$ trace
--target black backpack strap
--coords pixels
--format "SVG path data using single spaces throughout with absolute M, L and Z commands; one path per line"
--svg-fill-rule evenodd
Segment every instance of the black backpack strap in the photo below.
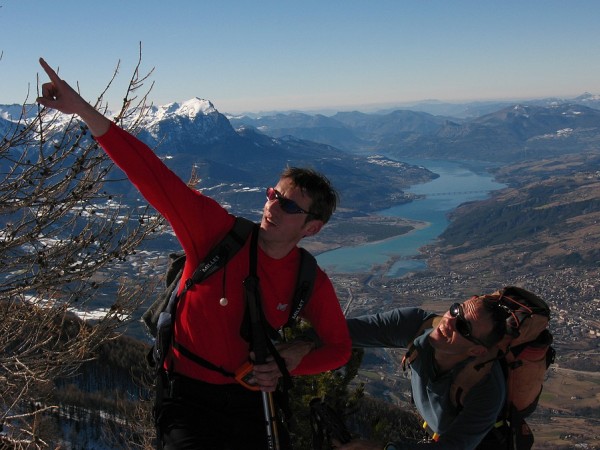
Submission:
M 164 311 L 168 309 L 168 304 L 174 292 L 177 292 L 186 257 L 183 252 L 169 254 L 169 262 L 165 280 L 166 289 L 159 296 L 143 314 L 142 319 L 149 333 L 155 338 L 157 334 L 157 326 L 160 314 Z
M 210 370 L 216 371 L 227 377 L 235 378 L 235 374 L 226 370 L 221 367 L 216 365 L 194 353 L 182 345 L 173 340 L 172 346 L 176 349 L 184 356 L 188 359 L 201 366 Z
M 256 224 L 242 217 L 237 217 L 234 225 L 224 238 L 213 248 L 198 266 L 191 277 L 186 280 L 184 289 L 181 294 L 181 296 L 195 284 L 198 284 L 224 266 L 234 254 L 241 249 L 245 243 L 248 236 Z
M 246 315 L 248 319 L 243 321 L 241 335 L 250 337 L 251 350 L 255 352 L 255 362 L 259 364 L 266 362 L 266 358 L 270 354 L 273 358 L 282 374 L 284 390 L 286 391 L 292 387 L 292 380 L 284 360 L 280 355 L 270 337 L 272 329 L 265 318 L 260 296 L 259 281 L 257 273 L 257 255 L 258 227 L 252 236 L 249 254 L 249 275 L 244 281 L 247 307 L 247 311 Z
M 225 265 L 245 243 L 253 227 L 253 222 L 241 217 L 236 217 L 233 227 L 224 238 L 214 247 L 210 250 L 208 254 L 199 265 L 188 282 L 187 290 L 194 284 L 198 283 Z M 169 302 L 174 292 L 177 293 L 187 256 L 182 252 L 169 254 L 170 261 L 166 275 L 166 289 L 142 315 L 142 319 L 151 335 L 156 337 L 158 320 L 161 313 L 169 308 Z
M 294 294 L 289 318 L 285 326 L 290 327 L 294 324 L 300 313 L 311 298 L 317 271 L 317 263 L 315 257 L 303 248 L 300 248 L 300 265 L 297 278 L 296 286 Z
M 207 256 L 197 268 L 192 276 L 185 283 L 185 287 L 178 297 L 180 298 L 194 285 L 201 282 L 224 266 L 234 254 L 241 249 L 245 243 L 248 236 L 253 230 L 259 227 L 250 221 L 241 217 L 237 217 L 233 227 L 219 244 L 211 250 Z M 221 367 L 214 364 L 189 350 L 184 346 L 173 339 L 172 346 L 188 359 L 205 368 L 218 372 L 227 377 L 235 377 L 234 373 L 228 371 Z M 252 238 L 254 243 L 255 237 L 258 233 L 255 231 Z
M 243 283 L 245 288 L 246 310 L 249 320 L 249 329 L 244 332 L 250 343 L 250 348 L 255 354 L 255 361 L 259 364 L 265 363 L 268 355 L 267 343 L 268 339 L 267 335 L 264 331 L 264 325 L 265 320 L 263 316 L 262 305 L 260 304 L 259 281 L 257 273 L 257 252 L 258 230 L 254 230 L 251 240 L 249 255 L 249 273 Z
M 185 357 L 205 367 L 225 374 L 224 370 L 196 355 L 175 341 L 173 335 L 175 316 L 178 302 L 193 285 L 199 283 L 223 267 L 244 245 L 249 234 L 255 226 L 253 222 L 241 217 L 236 217 L 233 227 L 221 241 L 214 247 L 210 251 L 194 272 L 193 276 L 185 281 L 184 289 L 178 296 L 179 284 L 182 280 L 176 281 L 183 269 L 185 255 L 174 260 L 181 269 L 176 274 L 169 272 L 168 276 L 173 277 L 170 283 L 171 295 L 167 298 L 162 300 L 166 306 L 161 307 L 156 323 L 156 339 L 155 344 L 147 361 L 159 371 L 162 367 L 170 346 L 176 347 Z

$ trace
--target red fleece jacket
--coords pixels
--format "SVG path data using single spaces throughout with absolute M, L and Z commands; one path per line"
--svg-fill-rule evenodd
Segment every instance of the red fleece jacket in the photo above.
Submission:
M 112 125 L 108 132 L 96 139 L 111 158 L 126 174 L 130 180 L 153 207 L 168 220 L 188 257 L 182 279 L 187 279 L 210 249 L 219 242 L 233 225 L 234 217 L 212 199 L 189 187 L 159 159 L 149 147 L 117 126 Z M 248 360 L 248 344 L 240 336 L 240 328 L 245 308 L 244 292 L 242 283 L 248 273 L 249 257 L 249 242 L 244 246 L 223 269 L 191 289 L 179 303 L 175 322 L 175 339 L 192 352 L 230 372 L 234 372 Z M 345 320 L 332 284 L 326 274 L 318 268 L 312 296 L 301 315 L 312 324 L 322 343 L 321 347 L 309 353 L 291 374 L 296 375 L 312 374 L 338 368 L 347 362 L 351 349 L 351 342 Z M 282 259 L 272 259 L 259 248 L 257 267 L 264 312 L 270 325 L 278 330 L 287 320 L 299 264 L 300 251 L 297 247 Z M 183 375 L 215 384 L 231 383 L 232 379 L 214 371 L 199 366 L 173 350 L 172 355 L 173 370 Z M 225 296 L 228 301 L 224 307 L 218 300 Z

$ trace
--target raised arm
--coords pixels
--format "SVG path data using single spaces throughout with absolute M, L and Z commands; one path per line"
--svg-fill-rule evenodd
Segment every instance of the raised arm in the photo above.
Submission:
M 405 348 L 416 336 L 422 324 L 430 315 L 421 309 L 410 307 L 393 309 L 382 313 L 361 316 L 355 318 L 347 319 L 347 323 L 352 341 L 354 347 L 372 347 Z
M 42 85 L 42 95 L 36 100 L 45 107 L 52 108 L 66 114 L 75 114 L 83 120 L 106 153 L 124 173 L 150 204 L 164 217 L 168 220 L 188 256 L 189 267 L 187 266 L 185 276 L 190 276 L 195 266 L 223 233 L 222 228 L 233 225 L 234 218 L 213 200 L 201 195 L 197 190 L 191 188 L 172 171 L 165 164 L 147 145 L 114 124 L 89 104 L 41 58 L 39 62 L 51 81 Z M 198 226 L 199 222 L 203 224 L 200 232 Z
M 76 114 L 87 124 L 93 136 L 97 137 L 101 136 L 107 132 L 111 123 L 109 119 L 104 116 L 88 103 L 66 82 L 60 78 L 57 74 L 46 62 L 42 57 L 39 62 L 51 81 L 42 85 L 42 96 L 37 98 L 37 102 L 43 106 L 54 109 L 66 114 Z

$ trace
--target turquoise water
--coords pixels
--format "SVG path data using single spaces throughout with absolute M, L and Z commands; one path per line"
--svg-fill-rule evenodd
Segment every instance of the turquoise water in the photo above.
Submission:
M 440 176 L 431 182 L 411 187 L 410 192 L 425 195 L 424 199 L 418 199 L 408 204 L 396 206 L 379 212 L 382 216 L 395 216 L 427 222 L 428 226 L 401 236 L 379 242 L 353 247 L 344 247 L 317 255 L 317 259 L 321 267 L 329 273 L 348 273 L 371 272 L 374 266 L 388 263 L 393 258 L 400 258 L 390 267 L 387 276 L 400 276 L 408 272 L 423 269 L 426 262 L 413 258 L 418 256 L 418 249 L 436 239 L 448 226 L 447 214 L 462 203 L 486 198 L 492 190 L 502 189 L 505 185 L 495 182 L 480 163 L 467 162 L 463 163 L 456 162 L 427 160 L 423 161 L 409 160 L 408 163 L 424 166 Z

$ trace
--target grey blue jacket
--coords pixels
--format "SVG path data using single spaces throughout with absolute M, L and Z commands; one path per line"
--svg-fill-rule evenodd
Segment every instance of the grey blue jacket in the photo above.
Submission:
M 503 405 L 506 393 L 504 377 L 499 363 L 495 363 L 489 375 L 469 391 L 460 410 L 451 403 L 449 392 L 454 376 L 468 361 L 443 374 L 437 373 L 434 361 L 434 351 L 427 338 L 433 329 L 429 329 L 414 339 L 423 322 L 432 315 L 418 308 L 399 308 L 387 312 L 347 319 L 349 330 L 354 347 L 377 347 L 406 348 L 413 339 L 419 356 L 410 365 L 411 375 L 412 393 L 415 405 L 423 419 L 440 437 L 438 443 L 396 443 L 396 448 L 403 449 L 419 448 L 433 445 L 435 449 L 447 450 L 451 449 L 466 450 L 475 448 L 493 426 Z

